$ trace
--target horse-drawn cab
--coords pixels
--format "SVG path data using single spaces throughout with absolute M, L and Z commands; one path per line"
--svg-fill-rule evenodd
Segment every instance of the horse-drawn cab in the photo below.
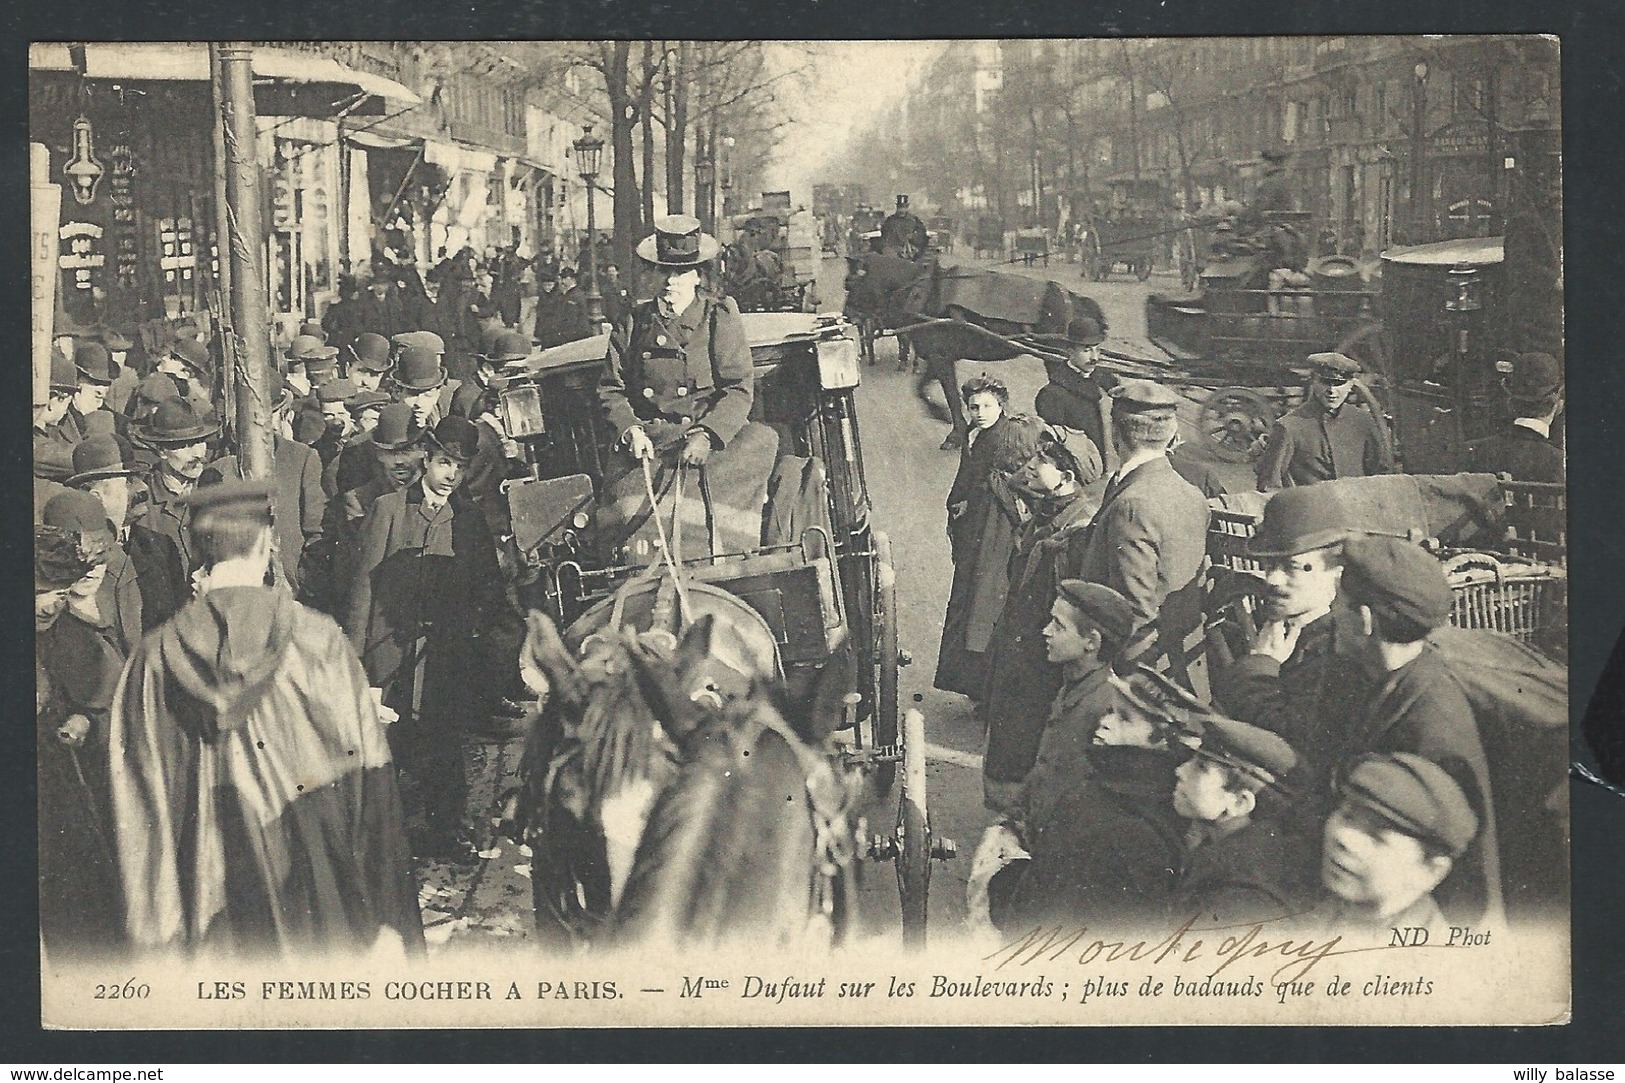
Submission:
M 910 936 L 921 936 L 930 856 L 951 854 L 951 844 L 932 846 L 924 818 L 923 735 L 901 744 L 897 668 L 907 660 L 898 643 L 895 585 L 889 539 L 873 527 L 855 399 L 859 376 L 855 331 L 836 314 L 746 313 L 742 317 L 752 350 L 755 390 L 750 424 L 726 450 L 738 455 L 745 444 L 767 452 L 758 485 L 724 491 L 716 458 L 703 477 L 691 470 L 676 470 L 664 489 L 645 473 L 647 499 L 638 522 L 608 501 L 608 481 L 630 465 L 600 417 L 595 389 L 608 343 L 604 335 L 539 352 L 501 392 L 501 418 L 526 451 L 530 475 L 504 484 L 521 571 L 520 601 L 559 629 L 554 668 L 578 675 L 596 650 L 616 659 L 628 651 L 662 672 L 697 623 L 708 624 L 706 653 L 720 676 L 686 665 L 702 682 L 670 697 L 680 716 L 692 695 L 724 708 L 733 695 L 764 687 L 802 721 L 794 728 L 816 750 L 822 735 L 847 727 L 853 732 L 835 777 L 858 767 L 885 792 L 901 762 L 905 765 L 904 810 L 916 809 L 897 836 L 875 842 L 874 856 L 897 860 Z M 537 764 L 527 785 L 535 787 L 553 768 Z M 600 911 L 619 898 L 618 891 L 597 897 Z M 576 913 L 576 904 L 554 899 L 546 905 Z M 548 810 L 536 806 L 527 821 L 535 824 Z M 652 544 L 634 544 L 628 528 Z M 538 914 L 544 908 L 538 868 Z
M 1148 178 L 1121 177 L 1107 181 L 1108 199 L 1088 209 L 1083 218 L 1083 229 L 1079 239 L 1083 277 L 1093 281 L 1105 281 L 1119 266 L 1140 281 L 1148 280 L 1158 257 L 1179 227 L 1167 189 L 1160 181 Z
M 724 246 L 720 268 L 725 288 L 744 312 L 804 312 L 816 306 L 816 282 L 821 251 L 817 222 L 809 212 L 790 210 L 787 193 L 766 193 L 785 197 L 772 205 L 752 209 L 731 218 L 723 231 Z

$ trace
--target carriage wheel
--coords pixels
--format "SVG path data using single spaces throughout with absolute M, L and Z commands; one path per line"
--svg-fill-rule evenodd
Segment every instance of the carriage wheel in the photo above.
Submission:
M 925 947 L 928 916 L 929 886 L 933 845 L 927 806 L 924 719 L 920 710 L 910 709 L 905 717 L 903 738 L 904 778 L 898 816 L 898 852 L 896 858 L 904 946 L 908 949 L 919 949 Z
M 1213 454 L 1224 461 L 1237 463 L 1253 461 L 1260 455 L 1278 412 L 1265 397 L 1247 387 L 1225 387 L 1212 392 L 1202 404 L 1199 425 L 1204 443 Z
M 897 745 L 899 734 L 899 647 L 897 595 L 891 543 L 885 531 L 875 534 L 876 558 L 875 623 L 878 630 L 875 662 L 878 668 L 875 703 L 871 722 L 875 747 L 891 747 Z M 889 792 L 896 778 L 896 762 L 878 764 L 875 779 L 878 794 Z
M 873 318 L 868 316 L 863 316 L 858 319 L 860 360 L 870 366 L 874 366 L 877 362 L 875 354 L 875 326 Z

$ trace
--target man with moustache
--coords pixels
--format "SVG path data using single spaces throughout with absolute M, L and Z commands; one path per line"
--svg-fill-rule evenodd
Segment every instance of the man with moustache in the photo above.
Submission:
M 126 658 L 144 634 L 143 609 L 139 569 L 127 551 L 131 480 L 135 474 L 128 461 L 125 444 L 113 433 L 99 433 L 86 439 L 74 449 L 75 474 L 66 481 L 70 488 L 82 491 L 97 501 L 107 522 L 110 542 L 106 550 L 105 574 L 96 597 L 98 609 L 107 624 L 111 639 Z
M 1349 403 L 1354 379 L 1361 370 L 1358 362 L 1338 352 L 1315 353 L 1306 358 L 1312 372 L 1307 401 L 1276 420 L 1256 469 L 1258 489 L 1266 492 L 1290 486 L 1309 485 L 1319 481 L 1392 473 L 1395 468 L 1392 452 L 1380 423 L 1369 410 Z
M 191 576 L 197 566 L 188 529 L 190 511 L 185 499 L 194 491 L 211 458 L 211 442 L 220 432 L 220 423 L 212 412 L 200 412 L 193 401 L 176 397 L 160 403 L 138 435 L 155 453 L 157 462 L 146 478 L 150 501 L 132 524 L 132 532 L 141 531 L 142 545 L 149 550 L 154 571 L 163 571 L 151 592 L 143 581 L 144 612 L 149 627 L 167 621 L 192 594 Z
M 81 440 L 95 432 L 115 431 L 117 420 L 106 405 L 109 388 L 119 374 L 119 368 L 113 361 L 109 352 L 100 342 L 84 341 L 75 346 L 74 363 L 77 375 L 77 386 L 63 423 L 66 430 L 73 433 Z

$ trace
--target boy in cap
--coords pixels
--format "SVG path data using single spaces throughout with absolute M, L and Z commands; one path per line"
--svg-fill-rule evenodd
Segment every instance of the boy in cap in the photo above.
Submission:
M 386 946 L 422 953 L 422 933 L 395 775 L 376 702 L 353 653 L 332 620 L 298 604 L 287 591 L 267 585 L 273 542 L 270 485 L 262 481 L 232 480 L 196 489 L 189 497 L 191 545 L 199 560 L 199 594 L 167 624 L 144 640 L 126 668 L 110 724 L 112 818 L 128 940 L 141 951 L 293 954 L 309 952 L 366 953 Z
M 1556 359 L 1545 353 L 1518 353 L 1496 364 L 1504 373 L 1503 385 L 1509 395 L 1511 416 L 1494 434 L 1470 443 L 1467 449 L 1468 470 L 1508 475 L 1518 482 L 1562 483 L 1565 479 L 1565 461 L 1563 449 L 1553 442 L 1551 428 L 1562 406 L 1563 372 Z
M 1211 668 L 1213 699 L 1233 716 L 1241 717 L 1285 737 L 1300 753 L 1304 785 L 1312 793 L 1321 793 L 1335 763 L 1336 739 L 1314 730 L 1323 685 L 1333 660 L 1333 620 L 1331 614 L 1342 572 L 1341 543 L 1358 525 L 1333 486 L 1283 488 L 1268 499 L 1259 528 L 1248 543 L 1248 553 L 1261 562 L 1264 591 L 1260 626 L 1237 659 Z
M 1335 479 L 1394 473 L 1393 453 L 1381 423 L 1368 409 L 1348 402 L 1361 367 L 1357 361 L 1338 352 L 1312 353 L 1307 359 L 1311 375 L 1306 402 L 1276 420 L 1256 469 L 1258 490 L 1265 491 Z
M 1171 654 L 1200 619 L 1200 571 L 1204 558 L 1209 505 L 1203 494 L 1175 471 L 1167 454 L 1178 432 L 1179 395 L 1163 385 L 1147 380 L 1123 380 L 1112 391 L 1112 436 L 1121 465 L 1109 481 L 1078 568 L 1076 577 L 1112 588 L 1131 602 L 1136 613 L 1136 633 L 1124 656 L 1130 661 L 1142 661 L 1159 652 Z
M 482 637 L 514 622 L 503 595 L 494 542 L 482 516 L 454 496 L 477 449 L 478 433 L 473 422 L 449 416 L 428 433 L 422 476 L 403 488 L 377 497 L 360 524 L 344 625 L 374 687 L 402 719 L 391 735 L 403 764 L 417 779 L 423 799 L 427 831 L 417 854 L 462 865 L 474 861 L 467 818 L 461 727 L 489 715 L 493 682 L 481 680 L 477 668 L 488 659 Z
M 1206 720 L 1192 755 L 1177 768 L 1172 810 L 1188 822 L 1185 853 L 1168 912 L 1175 923 L 1194 917 L 1201 927 L 1223 927 L 1276 920 L 1304 912 L 1315 900 L 1313 841 L 1293 831 L 1287 820 L 1288 796 L 1285 784 L 1298 762 L 1292 747 L 1278 735 L 1246 723 L 1215 715 Z
M 1450 619 L 1453 595 L 1439 561 L 1415 543 L 1390 537 L 1362 537 L 1345 542 L 1343 574 L 1334 611 L 1340 660 L 1323 691 L 1319 724 L 1324 734 L 1341 734 L 1342 762 L 1370 753 L 1416 753 L 1442 766 L 1460 784 L 1482 827 L 1478 835 L 1438 889 L 1438 904 L 1456 925 L 1499 919 L 1503 912 L 1498 839 L 1489 769 L 1478 725 L 1465 693 L 1440 652 L 1428 642 L 1427 636 Z
M 1091 729 L 1072 731 L 1088 742 L 1085 769 L 1074 772 L 1041 818 L 1032 816 L 1024 826 L 1019 841 L 1031 852 L 1030 860 L 1014 862 L 996 873 L 988 887 L 991 921 L 1006 934 L 1016 935 L 1043 923 L 1084 924 L 1103 931 L 1130 930 L 1161 917 L 1183 857 L 1186 826 L 1169 801 L 1185 749 L 1182 738 L 1198 730 L 1210 712 L 1186 692 L 1152 671 L 1141 667 L 1122 680 L 1108 675 Z M 1120 615 L 1130 616 L 1125 601 Z
M 40 880 L 39 884 L 40 930 L 47 950 L 68 956 L 79 950 L 105 949 L 116 943 L 119 907 L 107 797 L 108 717 L 124 656 L 112 639 L 96 604 L 111 538 L 98 503 L 86 494 L 68 489 L 46 505 L 47 524 L 36 527 L 34 553 Z
M 1334 901 L 1325 909 L 1328 930 L 1345 935 L 1360 929 L 1374 929 L 1385 944 L 1397 928 L 1423 928 L 1442 942 L 1450 928 L 1433 895 L 1477 834 L 1478 818 L 1452 776 L 1426 757 L 1402 752 L 1364 756 L 1352 765 L 1340 788 L 1340 801 L 1324 825 L 1321 881 Z

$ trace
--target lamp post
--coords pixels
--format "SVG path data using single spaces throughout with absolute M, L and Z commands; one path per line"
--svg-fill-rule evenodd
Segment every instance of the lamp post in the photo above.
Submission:
M 1425 61 L 1420 61 L 1413 67 L 1413 111 L 1411 161 L 1411 244 L 1423 243 L 1426 233 L 1426 200 L 1424 192 L 1425 176 L 1423 157 L 1426 143 L 1427 83 L 1429 67 Z
M 587 187 L 587 226 L 588 238 L 587 251 L 588 285 L 587 302 L 589 322 L 596 328 L 603 323 L 603 310 L 597 275 L 595 207 L 595 179 L 600 167 L 604 141 L 592 135 L 593 126 L 589 124 L 583 126 L 583 135 L 572 144 L 576 155 L 578 172 Z
M 713 161 L 707 156 L 700 156 L 695 163 L 695 177 L 698 190 L 696 204 L 697 216 L 701 219 L 703 230 L 715 234 L 714 218 L 715 214 L 714 185 L 715 175 Z
M 733 136 L 727 136 L 721 141 L 724 149 L 722 164 L 722 178 L 723 204 L 722 211 L 724 215 L 731 215 L 734 211 L 732 194 L 733 182 L 733 158 L 732 151 L 737 142 Z

